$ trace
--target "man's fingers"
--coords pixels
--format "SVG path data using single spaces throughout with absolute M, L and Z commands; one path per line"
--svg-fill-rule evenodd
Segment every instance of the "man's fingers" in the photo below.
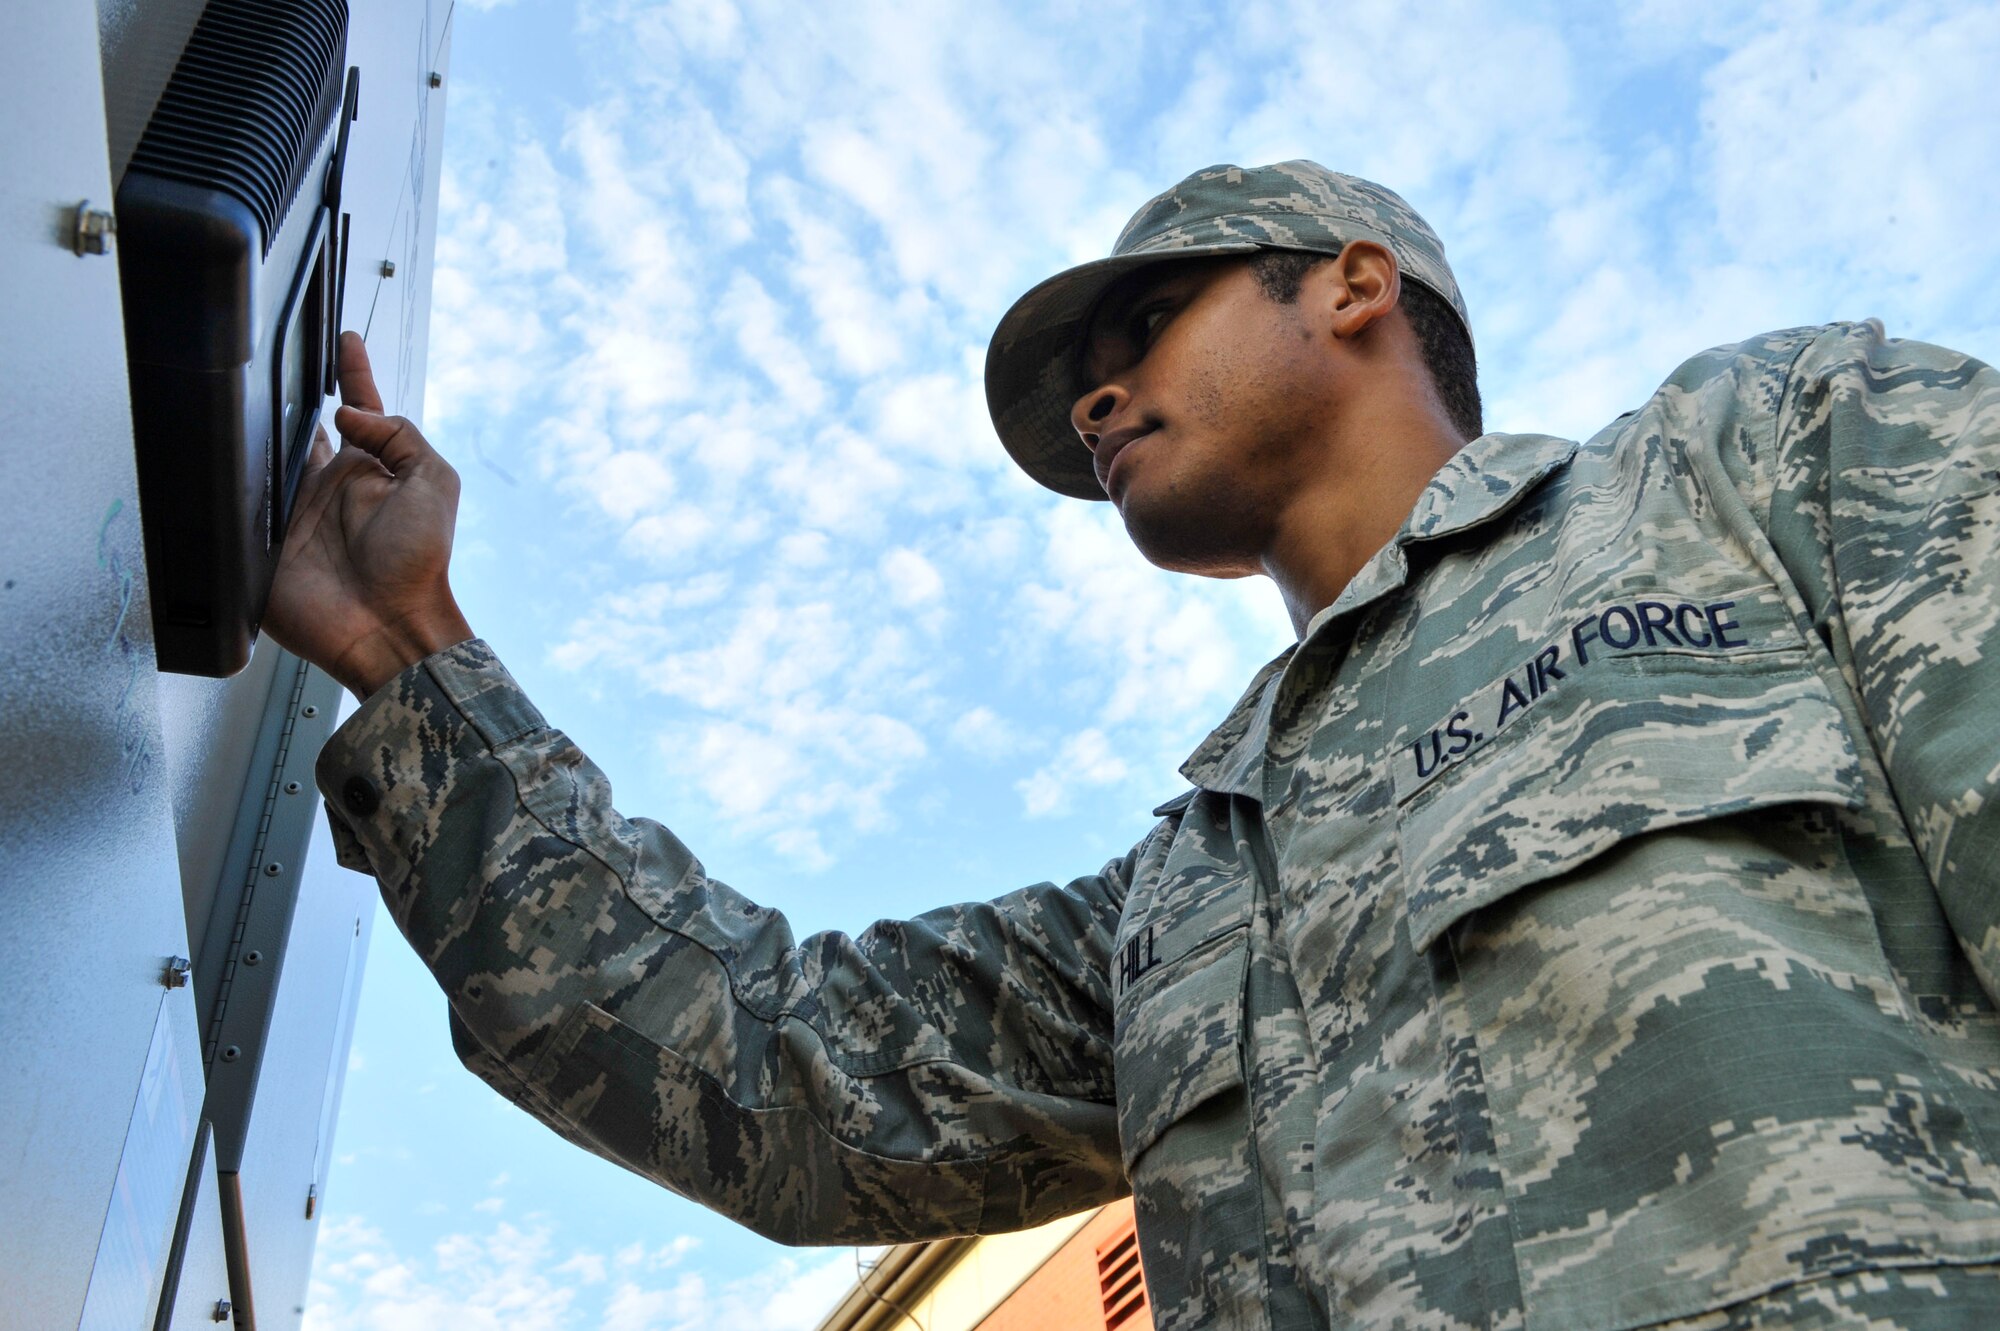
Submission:
M 367 412 L 381 413 L 383 406 L 373 375 L 365 344 L 359 334 L 350 330 L 340 335 L 337 348 L 337 371 L 341 399 L 344 404 Z
M 400 475 L 436 454 L 414 425 L 405 418 L 384 416 L 343 405 L 336 413 L 334 422 L 345 440 L 377 458 L 393 474 Z

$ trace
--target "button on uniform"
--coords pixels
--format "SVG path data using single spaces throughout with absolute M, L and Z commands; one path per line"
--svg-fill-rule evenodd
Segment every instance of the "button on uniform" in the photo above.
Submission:
M 380 795 L 374 783 L 364 776 L 354 775 L 345 782 L 342 789 L 344 803 L 350 812 L 363 817 L 373 814 L 380 806 Z

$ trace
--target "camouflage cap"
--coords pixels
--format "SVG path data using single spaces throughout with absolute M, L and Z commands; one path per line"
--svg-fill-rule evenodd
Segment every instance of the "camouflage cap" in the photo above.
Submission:
M 1404 276 L 1440 294 L 1471 332 L 1464 304 L 1437 235 L 1401 197 L 1378 184 L 1331 171 L 1311 161 L 1295 160 L 1253 169 L 1224 164 L 1199 170 L 1143 206 L 1125 226 L 1108 258 L 1087 262 L 1043 282 L 1021 297 L 1003 317 L 989 346 L 985 374 L 988 406 L 1001 440 L 1017 463 L 1040 483 L 1069 497 L 1105 499 L 1088 454 L 1069 423 L 1069 410 L 1083 390 L 1075 351 L 1089 317 L 1106 290 L 1124 274 L 1159 261 L 1282 249 L 1337 254 L 1350 240 L 1371 239 L 1391 249 Z

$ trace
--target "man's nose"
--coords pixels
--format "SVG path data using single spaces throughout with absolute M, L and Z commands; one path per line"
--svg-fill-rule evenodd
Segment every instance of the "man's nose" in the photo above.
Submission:
M 1073 404 L 1071 416 L 1072 424 L 1083 444 L 1094 452 L 1104 426 L 1128 400 L 1129 396 L 1123 388 L 1112 386 L 1101 386 L 1088 391 Z

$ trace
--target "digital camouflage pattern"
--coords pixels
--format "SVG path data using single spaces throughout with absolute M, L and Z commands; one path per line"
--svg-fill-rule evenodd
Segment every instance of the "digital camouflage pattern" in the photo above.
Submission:
M 1291 249 L 1337 255 L 1349 240 L 1373 240 L 1392 250 L 1404 279 L 1421 283 L 1443 297 L 1470 334 L 1470 319 L 1438 236 L 1415 210 L 1388 188 L 1303 159 L 1252 168 L 1220 164 L 1195 172 L 1142 207 L 1128 222 L 1107 258 L 1086 262 L 1043 282 L 1021 297 L 1002 318 L 989 347 L 985 375 L 988 404 L 1000 438 L 1018 464 L 1039 483 L 1071 497 L 1105 500 L 1088 451 L 1080 448 L 1069 420 L 1070 407 L 1088 386 L 1078 381 L 1076 350 L 1087 319 L 1106 290 L 1127 272 L 1162 261 L 1247 253 L 1262 249 Z
M 2000 816 L 2000 376 L 1973 360 L 1857 324 L 1777 333 L 1695 357 L 1650 402 L 1583 445 L 1539 436 L 1483 436 L 1438 473 L 1399 532 L 1183 767 L 1192 784 L 1131 854 L 1073 882 L 796 943 L 782 921 L 713 881 L 664 827 L 616 813 L 606 778 L 534 710 L 483 643 L 464 644 L 409 670 L 347 722 L 319 759 L 344 862 L 376 874 L 395 920 L 440 979 L 467 1064 L 567 1137 L 788 1242 L 881 1242 L 1019 1227 L 1133 1190 L 1158 1327 L 1738 1331 L 1767 1327 L 1959 1328 L 2000 1323 Z

